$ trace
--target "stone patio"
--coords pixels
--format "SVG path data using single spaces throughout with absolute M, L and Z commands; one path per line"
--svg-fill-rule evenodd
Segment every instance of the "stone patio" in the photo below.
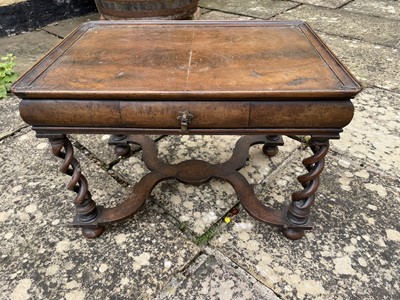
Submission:
M 58 171 L 60 161 L 52 156 L 48 141 L 35 138 L 34 132 L 18 116 L 18 99 L 11 97 L 0 102 L 0 299 L 236 299 L 400 299 L 400 227 L 399 223 L 400 209 L 400 33 L 400 2 L 392 0 L 299 0 L 287 1 L 201 0 L 202 19 L 253 20 L 278 20 L 299 19 L 307 21 L 361 82 L 365 89 L 354 100 L 355 116 L 338 141 L 333 141 L 312 215 L 316 228 L 299 241 L 289 241 L 276 229 L 256 221 L 243 210 L 231 186 L 216 180 L 198 187 L 188 186 L 171 181 L 158 185 L 142 211 L 124 224 L 112 226 L 99 240 L 84 240 L 79 231 L 68 226 L 73 216 L 72 193 L 64 188 L 69 179 Z M 90 136 L 72 135 L 75 150 L 90 184 L 93 198 L 101 204 L 109 206 L 122 201 L 132 185 L 147 171 L 141 159 L 141 149 L 136 147 L 131 157 L 122 159 L 115 156 L 107 144 L 108 135 Z M 252 147 L 250 160 L 241 172 L 255 187 L 256 193 L 267 205 L 278 206 L 289 200 L 291 192 L 300 188 L 295 176 L 305 172 L 300 159 L 309 153 L 293 140 L 285 137 L 285 145 L 276 157 L 269 159 L 263 155 L 260 146 Z M 18 72 L 23 72 L 83 21 L 98 19 L 98 14 L 52 24 L 37 31 L 0 39 L 0 57 L 10 51 L 17 56 Z M 157 143 L 160 155 L 166 161 L 177 162 L 190 158 L 206 159 L 212 162 L 223 162 L 228 158 L 237 136 L 151 136 Z M 230 223 L 223 222 L 226 216 L 232 217 Z

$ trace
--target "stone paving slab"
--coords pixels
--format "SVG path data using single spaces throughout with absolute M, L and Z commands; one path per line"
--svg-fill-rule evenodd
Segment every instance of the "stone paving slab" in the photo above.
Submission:
M 59 173 L 57 169 L 59 162 L 51 156 L 48 144 L 42 140 L 36 139 L 32 131 L 26 134 L 0 141 L 0 171 L 2 175 L 0 181 L 0 223 L 3 229 L 0 234 L 0 294 L 6 299 L 145 299 L 152 299 L 170 279 L 171 275 L 182 270 L 199 252 L 198 247 L 186 240 L 180 232 L 163 217 L 162 211 L 150 203 L 144 210 L 122 226 L 114 226 L 101 237 L 93 241 L 85 240 L 77 230 L 64 226 L 71 221 L 73 209 L 72 203 L 73 193 L 65 191 L 65 186 L 68 176 Z M 101 199 L 102 204 L 118 202 L 127 192 L 97 166 L 86 159 L 82 159 L 82 170 L 90 172 L 88 178 L 91 185 L 94 199 Z
M 281 19 L 290 20 L 297 19 L 305 21 L 309 23 L 313 29 L 326 33 L 350 38 L 354 38 L 373 43 L 394 47 L 400 42 L 400 30 L 394 30 L 394 28 L 400 28 L 400 21 L 365 15 L 350 12 L 342 10 L 335 10 L 319 7 L 304 5 L 288 11 L 274 18 L 275 19 Z
M 10 97 L 6 99 L 0 99 L 0 140 L 1 140 L 13 133 L 28 125 L 19 117 L 19 102 L 18 98 L 14 97 Z
M 400 88 L 399 84 L 400 80 L 400 72 L 397 71 L 400 69 L 400 53 L 399 49 L 392 48 L 368 43 L 357 40 L 352 40 L 335 36 L 319 33 L 319 34 L 322 39 L 333 51 L 343 63 L 356 77 L 365 86 L 375 86 L 396 92 L 400 92 Z
M 291 8 L 298 6 L 300 4 L 294 2 L 286 1 L 260 0 L 241 1 L 239 0 L 200 0 L 199 5 L 201 7 L 224 12 L 257 18 L 266 19 L 270 18 Z
M 0 57 L 8 53 L 13 53 L 16 57 L 16 64 L 15 70 L 21 75 L 26 71 L 34 64 L 47 52 L 53 47 L 57 45 L 62 40 L 50 34 L 41 31 L 37 31 L 35 32 L 31 32 L 9 37 L 5 37 L 0 39 Z
M 114 147 L 107 144 L 110 137 L 110 135 L 106 134 L 72 134 L 73 139 L 80 143 L 83 146 L 101 162 L 107 167 L 108 167 L 119 159 L 117 155 L 114 152 Z M 141 149 L 138 145 L 132 144 L 131 147 L 132 152 L 139 151 Z M 149 136 L 154 140 L 158 140 L 162 136 L 156 135 Z
M 351 2 L 351 0 L 294 0 L 292 1 L 304 4 L 308 4 L 312 5 L 325 7 L 332 8 L 336 8 L 340 7 L 349 2 Z
M 400 288 L 397 278 L 400 271 L 400 237 L 398 196 L 400 192 L 400 183 L 398 179 L 391 180 L 357 166 L 344 164 L 341 160 L 335 160 L 332 156 L 328 158 L 327 167 L 323 174 L 322 182 L 312 214 L 315 228 L 299 241 L 288 241 L 278 230 L 254 220 L 243 211 L 218 235 L 211 241 L 211 245 L 270 288 L 283 299 L 400 299 Z M 300 188 L 299 184 L 295 183 L 295 177 L 304 172 L 298 163 L 283 171 L 277 180 L 257 193 L 271 194 L 270 202 L 278 206 L 290 198 L 291 192 Z M 300 162 L 300 156 L 293 162 Z
M 105 134 L 94 135 L 79 134 L 75 134 L 71 137 L 88 150 L 92 154 L 101 162 L 107 167 L 112 163 L 118 159 L 118 158 L 114 152 L 114 148 L 108 145 L 108 141 L 111 135 Z
M 250 17 L 243 16 L 239 16 L 234 14 L 221 12 L 219 11 L 209 11 L 209 12 L 202 14 L 200 19 L 203 20 L 254 20 L 254 18 Z
M 349 126 L 345 128 L 340 140 L 332 142 L 334 149 L 346 157 L 355 158 L 359 163 L 364 165 L 370 169 L 383 172 L 390 176 L 400 177 L 400 94 L 376 88 L 368 88 L 361 92 L 353 101 L 355 108 L 355 113 L 352 121 Z
M 158 203 L 180 222 L 182 226 L 189 230 L 197 236 L 204 234 L 215 222 L 221 218 L 239 201 L 233 189 L 229 184 L 219 180 L 214 180 L 198 187 L 187 185 L 171 180 L 158 184 L 152 193 Z M 205 160 L 211 163 L 221 163 L 227 161 L 230 157 L 238 136 L 170 136 L 158 142 L 159 156 L 163 161 L 174 164 L 191 159 Z M 286 138 L 285 145 L 277 156 L 270 159 L 263 154 L 261 145 L 252 147 L 250 153 L 250 162 L 240 171 L 251 184 L 258 184 L 264 181 L 282 162 L 286 160 L 298 145 L 298 143 Z M 115 165 L 113 169 L 132 184 L 136 183 L 142 176 L 149 172 L 138 154 Z
M 95 14 L 91 14 L 89 15 L 76 18 L 69 19 L 55 23 L 49 25 L 42 28 L 41 27 L 42 30 L 50 33 L 62 38 L 64 38 L 71 32 L 81 24 L 88 21 L 95 20 L 99 20 L 99 14 L 97 13 Z
M 365 14 L 377 16 L 384 18 L 388 18 L 400 20 L 400 2 L 397 0 L 386 0 L 382 1 L 376 0 L 353 0 L 343 7 L 342 9 L 349 11 Z
M 203 254 L 194 261 L 190 267 L 182 274 L 173 278 L 156 299 L 161 300 L 171 299 L 200 300 L 204 299 L 245 300 L 259 299 L 266 300 L 280 300 L 271 290 L 267 288 L 237 266 L 220 254 L 216 253 L 214 254 Z

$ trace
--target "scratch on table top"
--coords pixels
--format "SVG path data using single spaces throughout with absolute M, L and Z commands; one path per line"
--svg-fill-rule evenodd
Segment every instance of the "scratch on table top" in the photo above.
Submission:
M 187 72 L 186 77 L 185 88 L 185 92 L 187 89 L 188 85 L 188 81 L 191 69 L 192 56 L 193 50 L 193 42 L 195 33 L 193 29 L 192 35 L 190 48 L 189 57 Z

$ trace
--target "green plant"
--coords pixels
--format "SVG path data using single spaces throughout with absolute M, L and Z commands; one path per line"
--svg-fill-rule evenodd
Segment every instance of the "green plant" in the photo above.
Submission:
M 13 54 L 9 53 L 5 56 L 0 58 L 0 99 L 5 98 L 10 90 L 11 84 L 18 78 L 18 74 L 15 72 L 14 68 L 16 64 L 15 60 L 16 58 Z
M 202 235 L 196 238 L 195 243 L 196 245 L 201 246 L 205 246 L 218 232 L 215 228 L 211 228 Z

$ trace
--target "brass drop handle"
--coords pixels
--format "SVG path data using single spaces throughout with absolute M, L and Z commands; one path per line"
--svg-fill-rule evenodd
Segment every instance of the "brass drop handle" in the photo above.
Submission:
M 179 116 L 176 118 L 181 121 L 181 131 L 183 132 L 187 132 L 188 128 L 187 128 L 188 126 L 191 122 L 193 118 L 193 116 L 190 112 L 191 111 L 187 110 L 179 112 Z

